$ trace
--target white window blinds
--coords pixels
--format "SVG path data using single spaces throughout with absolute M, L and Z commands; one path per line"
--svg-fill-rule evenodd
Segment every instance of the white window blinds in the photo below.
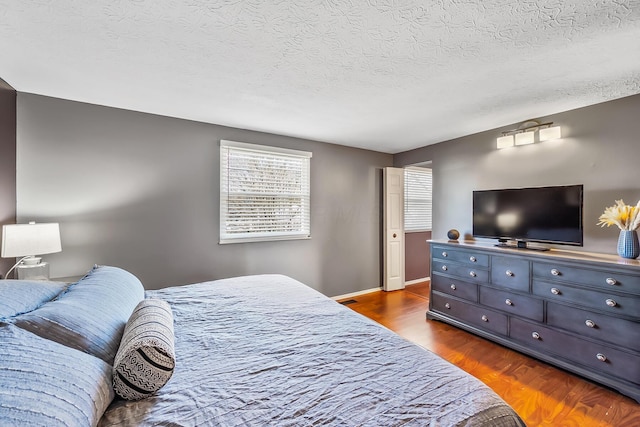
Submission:
M 310 237 L 310 159 L 313 153 L 230 141 L 221 141 L 220 186 L 220 243 L 229 243 L 270 240 L 299 239 Z
M 432 229 L 432 170 L 427 168 L 410 167 L 404 169 L 405 177 L 405 204 L 404 208 L 405 214 L 405 231 L 427 231 Z

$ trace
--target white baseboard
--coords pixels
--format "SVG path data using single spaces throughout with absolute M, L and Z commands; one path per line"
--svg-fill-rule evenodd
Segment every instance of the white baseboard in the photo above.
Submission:
M 430 277 L 425 277 L 427 278 L 422 278 L 409 281 L 405 282 L 405 286 L 410 285 L 411 285 L 424 282 L 430 280 Z
M 382 290 L 382 287 L 373 288 L 356 292 L 341 295 L 329 297 L 334 300 L 338 300 L 355 297 L 357 296 L 366 294 Z M 430 276 L 425 278 L 417 279 L 405 282 L 405 286 L 424 282 L 430 280 Z
M 383 288 L 380 287 L 375 287 L 377 288 L 373 288 L 356 292 L 331 297 L 331 299 L 336 300 L 351 298 L 357 296 L 374 292 L 379 291 Z

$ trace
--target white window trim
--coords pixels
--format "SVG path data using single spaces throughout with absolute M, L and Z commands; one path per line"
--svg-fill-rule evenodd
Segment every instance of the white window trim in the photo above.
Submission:
M 223 165 L 223 147 L 232 148 L 262 153 L 277 154 L 285 156 L 308 159 L 312 158 L 311 152 L 283 148 L 270 146 L 253 144 L 227 140 L 220 140 L 220 147 L 220 233 L 219 244 L 225 244 L 255 242 L 272 241 L 311 239 L 310 210 L 310 200 L 311 196 L 310 183 L 310 162 L 306 161 L 306 174 L 309 180 L 309 187 L 306 207 L 308 210 L 308 227 L 307 231 L 299 232 L 275 232 L 271 231 L 263 233 L 254 233 L 250 236 L 241 234 L 235 237 L 231 234 L 226 233 L 225 221 L 227 214 L 226 210 L 227 206 L 225 201 L 228 195 L 228 191 L 223 186 L 226 181 L 225 171 Z
M 276 153 L 300 157 L 312 158 L 312 152 L 303 151 L 279 147 L 255 144 L 234 141 L 226 140 L 220 140 L 220 147 L 231 147 L 238 148 L 260 152 Z

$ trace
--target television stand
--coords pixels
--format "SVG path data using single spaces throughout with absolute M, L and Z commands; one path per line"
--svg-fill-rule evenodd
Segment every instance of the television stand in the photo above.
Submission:
M 503 248 L 520 249 L 538 251 L 548 251 L 551 249 L 544 247 L 532 247 L 528 246 L 526 241 L 517 241 L 516 245 L 507 244 L 507 240 L 499 239 L 499 243 L 494 245 L 494 246 Z
M 498 241 L 499 243 L 494 246 L 503 247 L 509 247 L 508 243 L 507 245 L 508 240 L 506 239 L 498 239 Z

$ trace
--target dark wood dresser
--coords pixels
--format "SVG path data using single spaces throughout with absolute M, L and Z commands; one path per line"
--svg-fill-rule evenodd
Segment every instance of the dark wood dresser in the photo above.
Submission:
M 640 261 L 623 259 L 616 256 L 573 251 L 553 250 L 543 252 L 525 249 L 507 248 L 472 242 L 429 241 L 431 245 L 431 295 L 427 318 L 443 321 L 615 389 L 640 402 Z

